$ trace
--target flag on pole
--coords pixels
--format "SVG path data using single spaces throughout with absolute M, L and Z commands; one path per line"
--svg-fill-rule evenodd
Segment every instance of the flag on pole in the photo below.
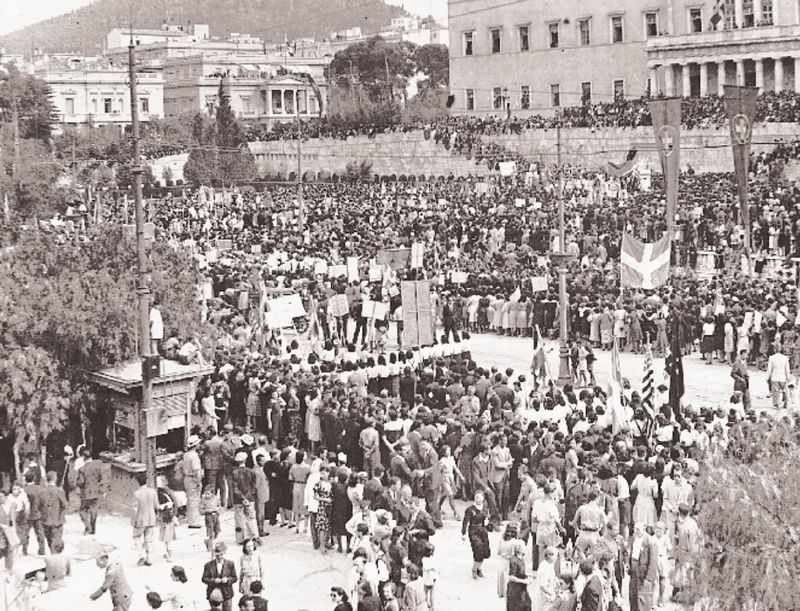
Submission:
M 671 245 L 671 236 L 668 231 L 660 240 L 653 244 L 642 243 L 626 233 L 623 234 L 621 254 L 621 283 L 623 287 L 651 289 L 665 284 L 669 278 Z
M 544 341 L 540 331 L 539 325 L 534 325 L 533 332 L 533 351 L 534 353 L 531 367 L 534 380 L 534 384 L 538 387 L 539 384 L 544 383 L 547 377 L 546 357 L 544 349 Z
M 646 434 L 647 438 L 650 438 L 655 428 L 655 407 L 653 401 L 653 361 L 651 347 L 648 343 L 645 349 L 645 357 L 643 374 L 642 395 L 642 404 L 648 419 Z
M 668 231 L 674 230 L 675 226 L 678 196 L 678 185 L 680 166 L 680 137 L 681 115 L 681 98 L 669 98 L 660 100 L 653 100 L 649 104 L 655 135 L 656 145 L 659 155 L 663 174 L 665 178 L 666 202 L 666 218 Z
M 629 423 L 629 419 L 628 414 L 624 406 L 624 399 L 622 389 L 622 380 L 617 339 L 616 336 L 613 340 L 611 355 L 611 366 L 610 379 L 608 387 L 608 403 L 610 410 L 612 421 L 612 434 L 617 434 L 623 426 Z
M 666 371 L 670 378 L 669 391 L 669 402 L 678 423 L 683 421 L 680 401 L 685 391 L 683 366 L 682 365 L 682 351 L 683 339 L 682 316 L 677 312 L 673 311 L 670 316 L 670 344 L 665 363 Z
M 715 3 L 710 20 L 711 27 L 708 29 L 716 29 L 717 24 L 722 20 L 722 16 L 724 13 L 724 0 L 717 0 Z
M 748 196 L 747 192 L 748 188 L 749 159 L 752 137 L 752 125 L 755 119 L 758 88 L 732 85 L 725 85 L 724 90 L 724 97 L 727 115 L 729 123 L 740 207 L 739 219 L 745 231 L 745 245 L 749 254 L 749 249 L 751 244 Z

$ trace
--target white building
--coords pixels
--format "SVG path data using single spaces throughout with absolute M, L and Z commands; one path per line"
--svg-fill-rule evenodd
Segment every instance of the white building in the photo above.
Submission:
M 66 124 L 103 125 L 126 125 L 131 123 L 130 100 L 127 69 L 110 67 L 107 62 L 93 58 L 82 58 L 74 57 L 67 61 L 54 61 L 51 57 L 36 64 L 34 74 L 49 84 L 58 122 Z M 138 91 L 140 117 L 142 121 L 165 116 L 163 102 L 164 82 L 161 73 L 138 73 Z

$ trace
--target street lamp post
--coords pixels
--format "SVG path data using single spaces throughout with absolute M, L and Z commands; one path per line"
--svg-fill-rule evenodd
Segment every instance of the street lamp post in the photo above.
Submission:
M 569 256 L 566 251 L 565 244 L 565 208 L 563 196 L 564 185 L 561 152 L 561 116 L 558 112 L 556 125 L 557 141 L 558 193 L 559 246 L 559 251 L 555 254 L 554 261 L 558 266 L 559 288 L 559 309 L 560 313 L 559 330 L 560 350 L 558 385 L 563 386 L 572 381 L 569 363 L 568 328 L 568 300 L 566 278 Z

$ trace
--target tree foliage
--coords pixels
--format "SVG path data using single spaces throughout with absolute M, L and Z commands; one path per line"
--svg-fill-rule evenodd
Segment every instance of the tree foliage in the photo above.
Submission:
M 207 122 L 201 114 L 196 115 L 191 125 L 191 130 L 196 143 L 184 167 L 184 175 L 186 179 L 197 184 L 225 184 L 231 182 L 252 180 L 256 175 L 255 161 L 252 154 L 247 147 L 245 137 L 230 105 L 230 100 L 221 79 L 218 94 L 218 102 L 213 122 Z
M 449 52 L 447 46 L 440 44 L 428 44 L 419 46 L 414 50 L 413 58 L 417 71 L 423 73 L 427 78 L 419 84 L 420 89 L 431 88 L 435 89 L 448 87 L 449 81 Z
M 414 59 L 415 44 L 409 42 L 389 43 L 378 35 L 365 41 L 354 44 L 336 53 L 329 69 L 333 79 L 338 85 L 348 88 L 361 88 L 372 103 L 393 101 L 397 95 L 402 97 L 410 79 L 417 71 Z
M 51 411 L 62 408 L 69 399 L 73 407 L 88 397 L 83 374 L 135 358 L 138 352 L 137 296 L 136 291 L 136 253 L 133 237 L 124 233 L 121 226 L 102 225 L 89 230 L 85 243 L 62 242 L 57 235 L 27 231 L 6 254 L 0 269 L 0 352 L 10 359 L 21 350 L 26 351 L 24 360 L 14 366 L 22 370 L 35 358 L 44 365 L 50 379 L 43 387 L 54 401 L 39 403 L 48 412 L 40 417 L 56 424 L 61 421 Z M 160 297 L 165 330 L 168 334 L 183 338 L 196 333 L 211 338 L 211 329 L 201 325 L 200 306 L 196 299 L 199 276 L 191 256 L 157 239 L 148 250 L 152 292 Z M 3 397 L 14 403 L 12 414 L 25 413 L 27 396 L 18 394 Z M 21 379 L 35 380 L 31 372 Z
M 732 436 L 727 451 L 705 466 L 696 490 L 700 512 L 697 518 L 705 543 L 703 552 L 695 561 L 695 582 L 690 601 L 704 608 L 724 611 L 796 609 L 800 591 L 795 572 L 800 563 L 800 473 L 796 467 L 800 462 L 800 431 L 785 422 L 764 421 L 758 424 L 747 423 Z
M 15 111 L 17 112 L 20 137 L 24 139 L 33 138 L 45 141 L 49 141 L 51 134 L 51 127 L 55 117 L 55 110 L 51 99 L 52 91 L 46 82 L 31 75 L 21 73 L 14 63 L 8 63 L 0 72 L 0 118 L 4 122 L 11 122 Z
M 0 430 L 11 432 L 18 439 L 30 438 L 41 444 L 51 432 L 62 429 L 68 418 L 71 392 L 70 382 L 60 376 L 57 364 L 50 353 L 41 347 L 30 346 L 22 348 L 17 346 L 4 351 L 0 358 Z

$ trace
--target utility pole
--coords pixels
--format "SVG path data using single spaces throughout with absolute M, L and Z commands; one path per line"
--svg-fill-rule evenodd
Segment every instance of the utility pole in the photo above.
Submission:
M 561 387 L 571 382 L 569 359 L 568 332 L 568 303 L 566 279 L 568 259 L 565 244 L 565 209 L 563 195 L 564 186 L 561 150 L 561 117 L 560 112 L 557 116 L 557 157 L 558 179 L 559 249 L 557 258 L 559 283 L 559 309 L 560 313 L 559 330 L 560 348 L 559 352 L 560 356 L 558 383 Z
M 145 246 L 144 211 L 142 196 L 142 177 L 143 169 L 141 165 L 139 139 L 139 122 L 134 43 L 131 36 L 129 44 L 129 70 L 133 160 L 131 170 L 134 180 L 135 224 L 137 253 L 137 289 L 140 331 L 139 336 L 139 344 L 142 369 L 142 394 L 136 429 L 135 452 L 135 460 L 145 464 L 149 486 L 156 487 L 156 439 L 147 428 L 148 415 L 153 408 L 153 389 L 152 380 L 147 363 L 151 356 L 151 346 L 149 312 L 150 306 L 149 269 Z
M 16 93 L 12 97 L 13 112 L 12 116 L 13 122 L 13 135 L 14 157 L 14 162 L 12 174 L 16 187 L 20 186 L 18 178 L 20 162 L 20 149 L 19 126 L 19 114 Z
M 296 112 L 297 140 L 297 168 L 296 183 L 298 206 L 298 225 L 301 232 L 305 227 L 305 215 L 303 195 L 302 157 L 301 159 L 302 149 L 302 140 L 301 125 L 299 109 L 299 90 L 296 90 L 295 108 Z

